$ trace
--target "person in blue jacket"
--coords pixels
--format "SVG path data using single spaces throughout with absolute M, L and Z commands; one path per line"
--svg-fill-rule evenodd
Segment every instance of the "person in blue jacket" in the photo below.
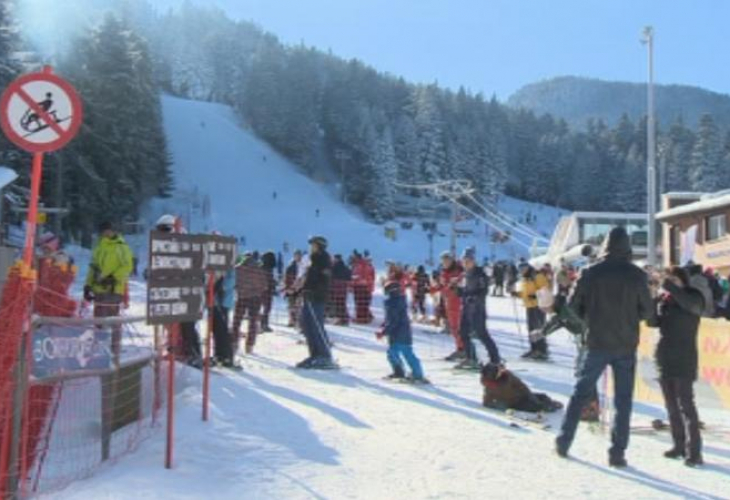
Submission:
M 229 312 L 234 305 L 236 279 L 235 272 L 232 268 L 222 275 L 217 277 L 214 288 L 213 332 L 214 348 L 215 356 L 214 361 L 222 366 L 233 368 L 235 365 L 233 357 L 232 340 L 229 329 Z
M 422 365 L 413 350 L 413 345 L 412 333 L 408 310 L 407 302 L 401 288 L 401 284 L 397 281 L 389 281 L 384 286 L 386 297 L 384 302 L 385 314 L 385 323 L 377 335 L 379 339 L 387 336 L 389 344 L 387 354 L 388 360 L 393 370 L 392 374 L 385 379 L 408 381 L 421 384 L 428 383 L 424 376 Z M 403 360 L 404 358 L 411 371 L 410 377 L 406 377 Z

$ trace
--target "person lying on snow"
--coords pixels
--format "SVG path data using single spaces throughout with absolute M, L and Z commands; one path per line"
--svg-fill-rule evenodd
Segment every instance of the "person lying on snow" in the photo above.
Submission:
M 553 412 L 563 407 L 562 403 L 553 400 L 545 394 L 532 392 L 521 379 L 502 366 L 493 363 L 489 363 L 483 367 L 481 375 L 481 382 L 484 388 L 483 407 L 505 411 L 514 410 L 534 413 L 543 412 Z
M 566 296 L 560 295 L 554 299 L 552 311 L 554 315 L 542 329 L 530 333 L 530 337 L 535 341 L 544 338 L 561 329 L 565 329 L 573 335 L 577 350 L 575 369 L 575 376 L 578 377 L 584 361 L 587 351 L 586 339 L 588 332 L 587 325 L 568 304 Z M 588 422 L 598 422 L 600 415 L 600 402 L 597 388 L 594 388 L 590 399 L 584 408 L 581 415 L 581 420 Z
M 385 314 L 385 323 L 377 335 L 378 340 L 388 336 L 389 348 L 387 352 L 387 358 L 394 372 L 385 379 L 408 381 L 418 384 L 429 384 L 424 376 L 421 363 L 413 351 L 413 343 L 411 326 L 408 311 L 407 302 L 402 290 L 400 281 L 392 280 L 385 283 L 384 287 L 386 298 L 384 302 Z M 406 360 L 411 370 L 411 376 L 407 378 L 402 358 Z

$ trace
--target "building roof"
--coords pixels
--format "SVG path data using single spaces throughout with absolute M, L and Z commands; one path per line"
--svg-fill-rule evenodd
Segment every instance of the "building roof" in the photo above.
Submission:
M 686 215 L 690 215 L 703 212 L 707 212 L 730 206 L 730 191 L 720 191 L 720 192 L 708 195 L 703 195 L 699 201 L 683 205 L 656 213 L 657 220 L 665 220 L 672 219 Z
M 604 219 L 608 220 L 610 219 L 639 220 L 647 220 L 647 213 L 635 213 L 613 212 L 575 212 L 571 215 L 580 219 Z
M 8 185 L 15 181 L 18 177 L 17 173 L 13 170 L 7 167 L 0 166 L 0 190 L 4 189 Z

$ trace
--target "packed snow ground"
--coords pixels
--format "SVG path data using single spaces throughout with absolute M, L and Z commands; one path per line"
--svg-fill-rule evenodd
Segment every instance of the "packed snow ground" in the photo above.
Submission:
M 289 368 L 306 354 L 296 331 L 277 325 L 276 333 L 261 335 L 255 355 L 243 359 L 244 373 L 217 372 L 212 378 L 212 410 L 210 423 L 200 422 L 200 377 L 178 397 L 176 457 L 174 470 L 163 469 L 164 431 L 142 445 L 139 451 L 102 470 L 93 478 L 52 496 L 58 499 L 241 499 L 370 499 L 535 498 L 618 499 L 689 498 L 713 499 L 730 498 L 730 435 L 705 435 L 705 467 L 695 471 L 661 456 L 669 446 L 668 435 L 634 436 L 628 454 L 631 468 L 621 471 L 607 467 L 608 433 L 593 433 L 581 427 L 569 461 L 558 459 L 552 452 L 554 434 L 562 412 L 551 416 L 552 430 L 510 427 L 507 417 L 480 408 L 481 388 L 476 374 L 455 374 L 441 358 L 452 350 L 452 341 L 431 327 L 417 327 L 415 343 L 433 387 L 416 387 L 386 382 L 381 377 L 388 373 L 384 344 L 374 338 L 375 327 L 328 327 L 336 344 L 335 354 L 344 369 L 338 372 L 299 371 Z M 554 363 L 541 364 L 521 361 L 518 356 L 525 346 L 524 324 L 517 325 L 512 299 L 489 298 L 490 327 L 510 368 L 533 387 L 566 403 L 573 381 L 573 345 L 567 334 L 557 333 L 551 340 Z M 657 408 L 638 404 L 634 416 L 634 424 L 645 424 L 663 412 Z

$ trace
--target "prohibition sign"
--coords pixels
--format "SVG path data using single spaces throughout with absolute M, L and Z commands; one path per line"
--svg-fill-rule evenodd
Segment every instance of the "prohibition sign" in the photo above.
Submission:
M 65 80 L 49 72 L 27 74 L 14 81 L 4 92 L 0 101 L 0 124 L 7 138 L 20 148 L 33 153 L 51 152 L 60 149 L 73 139 L 78 132 L 83 118 L 83 110 L 81 101 L 75 89 Z

